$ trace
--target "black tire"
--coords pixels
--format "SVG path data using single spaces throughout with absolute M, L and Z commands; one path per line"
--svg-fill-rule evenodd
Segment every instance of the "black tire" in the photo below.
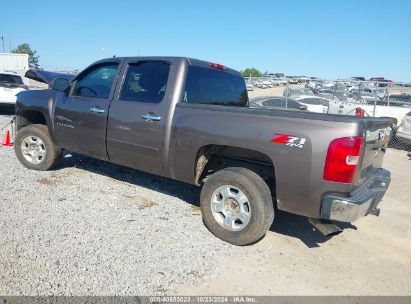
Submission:
M 203 220 L 207 228 L 217 237 L 229 243 L 240 246 L 253 244 L 263 238 L 269 229 L 274 219 L 274 210 L 271 193 L 269 188 L 265 181 L 257 174 L 251 170 L 239 167 L 231 167 L 220 170 L 208 177 L 202 189 L 201 194 L 200 202 Z M 251 209 L 250 219 L 247 225 L 240 231 L 230 231 L 219 224 L 213 215 L 211 202 L 213 194 L 217 188 L 224 185 L 230 185 L 235 187 L 242 191 L 248 199 Z
M 29 169 L 41 171 L 46 171 L 50 169 L 56 165 L 59 161 L 61 157 L 62 152 L 61 148 L 55 145 L 51 139 L 47 126 L 39 124 L 34 124 L 25 127 L 18 131 L 15 138 L 14 143 L 14 147 L 15 153 L 18 159 L 23 166 Z M 23 140 L 30 136 L 34 136 L 39 138 L 43 143 L 46 151 L 46 155 L 42 161 L 37 164 L 32 163 L 27 160 L 24 156 L 21 150 L 21 145 Z

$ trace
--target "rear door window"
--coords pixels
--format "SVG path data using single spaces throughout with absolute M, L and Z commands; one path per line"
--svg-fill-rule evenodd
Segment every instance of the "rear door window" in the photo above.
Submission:
M 183 102 L 198 104 L 204 104 L 245 107 L 248 106 L 248 96 L 245 82 L 242 76 L 229 73 L 225 71 L 215 69 L 190 66 L 188 71 Z
M 163 100 L 167 86 L 168 77 L 169 77 L 170 66 L 168 63 L 161 61 L 148 61 L 144 62 L 140 62 L 136 64 L 129 65 L 125 79 L 122 88 L 120 96 L 120 100 L 126 100 L 149 103 L 158 103 Z

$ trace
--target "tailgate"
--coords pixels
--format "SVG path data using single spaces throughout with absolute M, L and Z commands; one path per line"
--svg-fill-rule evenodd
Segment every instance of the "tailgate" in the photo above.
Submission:
M 363 157 L 360 166 L 359 175 L 357 179 L 358 183 L 360 183 L 365 179 L 369 178 L 377 173 L 378 169 L 382 167 L 383 159 L 389 142 L 391 131 L 392 120 L 388 118 L 368 118 L 363 121 L 364 125 L 365 137 L 365 144 L 363 152 Z

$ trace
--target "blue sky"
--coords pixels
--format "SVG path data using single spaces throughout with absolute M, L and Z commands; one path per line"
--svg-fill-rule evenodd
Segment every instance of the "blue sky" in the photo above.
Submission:
M 297 1 L 245 1 L 239 0 L 175 1 L 87 1 L 7 1 L 0 6 L 0 34 L 4 35 L 7 52 L 10 38 L 14 47 L 20 43 L 27 42 L 40 54 L 40 64 L 48 69 L 63 68 L 82 68 L 102 57 L 146 55 L 164 55 L 187 56 L 217 62 L 239 70 L 249 67 L 255 67 L 263 71 L 282 72 L 291 75 L 303 75 L 330 78 L 344 78 L 352 76 L 381 76 L 398 81 L 411 81 L 411 1 L 384 0 L 380 1 Z

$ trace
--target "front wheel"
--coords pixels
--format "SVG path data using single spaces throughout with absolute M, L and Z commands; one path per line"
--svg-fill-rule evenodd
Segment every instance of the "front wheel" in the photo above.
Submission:
M 267 184 L 259 175 L 252 171 L 244 168 L 236 167 L 231 167 L 216 172 L 209 177 L 203 187 L 201 193 L 201 208 L 204 222 L 208 229 L 217 237 L 229 243 L 236 245 L 247 245 L 255 243 L 259 240 L 266 234 L 272 223 L 274 218 L 274 209 L 270 190 Z
M 61 156 L 62 152 L 61 148 L 60 148 L 53 143 L 49 134 L 47 126 L 38 124 L 34 124 L 25 127 L 18 131 L 14 143 L 14 149 L 17 157 L 21 164 L 27 168 L 41 171 L 45 171 L 50 169 L 57 164 Z

